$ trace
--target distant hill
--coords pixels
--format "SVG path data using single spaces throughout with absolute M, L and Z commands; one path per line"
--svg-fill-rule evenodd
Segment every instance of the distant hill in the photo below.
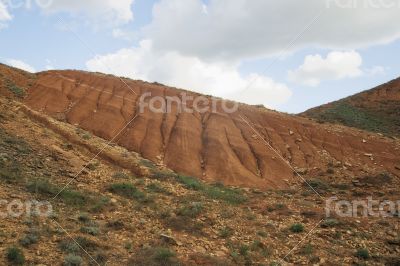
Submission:
M 344 99 L 317 107 L 310 109 L 300 115 L 315 119 L 320 122 L 339 123 L 348 126 L 392 136 L 400 136 L 400 78 L 399 78 L 367 91 L 362 92 Z

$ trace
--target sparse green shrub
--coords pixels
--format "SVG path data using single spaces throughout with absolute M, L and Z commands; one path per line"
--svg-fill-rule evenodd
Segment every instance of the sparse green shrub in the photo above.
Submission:
M 117 184 L 112 184 L 109 189 L 109 191 L 116 194 L 127 198 L 134 199 L 141 201 L 145 200 L 146 196 L 143 192 L 139 191 L 133 184 L 127 183 L 115 183 Z
M 338 220 L 332 218 L 324 220 L 321 224 L 321 227 L 326 228 L 328 228 L 336 226 L 340 224 L 340 222 Z
M 180 209 L 179 209 L 177 214 L 181 216 L 186 216 L 192 218 L 194 218 L 200 215 L 200 214 L 204 209 L 204 207 L 202 203 L 198 202 L 193 202 L 193 203 L 185 205 L 185 206 Z
M 152 183 L 146 186 L 146 188 L 147 190 L 152 192 L 157 193 L 169 194 L 167 189 L 164 188 L 159 185 L 160 184 L 154 183 Z
M 173 176 L 174 176 L 174 174 L 170 172 L 157 170 L 154 170 L 151 175 L 152 178 L 160 180 L 166 180 Z
M 79 252 L 80 250 L 80 248 L 78 244 L 73 241 L 69 240 L 64 240 L 60 242 L 59 247 L 63 252 L 75 254 Z
M 304 184 L 304 186 L 309 187 L 311 186 L 313 189 L 319 193 L 324 193 L 328 191 L 329 191 L 330 187 L 329 186 L 325 181 L 318 179 L 308 179 Z
M 106 226 L 109 228 L 115 229 L 116 230 L 120 230 L 124 228 L 124 223 L 122 221 L 118 220 L 113 220 L 115 221 L 109 221 Z
M 36 232 L 32 231 L 27 234 L 22 238 L 19 241 L 19 242 L 22 246 L 27 247 L 38 242 L 39 238 L 39 236 Z
M 246 201 L 246 197 L 242 194 L 240 190 L 236 189 L 226 188 L 222 183 L 217 183 L 212 185 L 208 185 L 203 183 L 195 178 L 186 176 L 178 175 L 176 178 L 178 182 L 184 185 L 188 189 L 202 192 L 207 197 L 212 199 L 221 200 L 231 204 L 240 204 Z
M 106 265 L 107 261 L 107 255 L 102 252 L 97 252 L 93 257 L 94 261 L 91 259 L 90 258 L 89 265 L 98 266 L 99 264 L 102 265 Z
M 83 194 L 77 191 L 71 190 L 67 188 L 55 186 L 46 180 L 36 180 L 31 182 L 27 186 L 28 190 L 33 193 L 47 195 L 55 197 L 56 196 L 66 203 L 71 205 L 78 206 L 82 206 L 88 203 L 89 198 Z
M 300 254 L 305 255 L 307 255 L 308 256 L 313 254 L 314 250 L 313 246 L 309 243 L 307 244 L 303 247 L 301 248 L 300 253 Z
M 80 213 L 78 217 L 78 220 L 85 223 L 90 221 L 90 219 L 89 214 L 85 213 Z
M 87 133 L 84 133 L 82 136 L 83 139 L 86 140 L 90 140 L 91 138 L 91 134 Z
M 83 259 L 79 256 L 72 254 L 70 254 L 65 257 L 63 265 L 66 266 L 78 266 L 82 265 L 83 261 Z
M 247 245 L 243 244 L 239 246 L 239 254 L 243 256 L 248 256 L 248 254 L 250 247 Z
M 205 186 L 204 188 L 204 192 L 206 196 L 213 199 L 220 200 L 227 202 L 227 203 L 235 205 L 244 203 L 247 199 L 246 198 L 239 189 L 232 189 L 224 186 L 220 184 L 216 184 L 216 185 L 209 186 Z
M 96 199 L 96 200 L 93 204 L 92 208 L 90 210 L 91 212 L 98 213 L 104 210 L 104 209 L 110 202 L 109 198 L 103 196 L 102 198 Z
M 185 186 L 187 188 L 193 190 L 202 190 L 203 188 L 203 184 L 199 181 L 196 179 L 192 177 L 179 175 L 177 177 L 178 182 L 179 182 Z
M 233 230 L 232 229 L 228 227 L 225 227 L 221 229 L 220 228 L 219 235 L 222 238 L 227 238 L 233 234 Z
M 268 233 L 264 231 L 258 231 L 257 234 L 258 235 L 262 237 L 267 237 L 268 235 Z
M 297 223 L 294 224 L 290 226 L 290 231 L 294 233 L 299 233 L 304 231 L 304 227 L 303 224 Z
M 133 247 L 132 243 L 131 242 L 127 242 L 124 244 L 124 248 L 129 251 L 131 251 Z
M 155 252 L 154 256 L 154 260 L 161 264 L 159 265 L 164 265 L 169 262 L 172 261 L 170 260 L 176 256 L 175 253 L 170 250 L 166 248 L 158 248 Z
M 89 234 L 95 236 L 97 236 L 98 235 L 100 231 L 98 227 L 90 226 L 84 226 L 82 227 L 81 227 L 80 231 L 83 233 Z
M 6 257 L 9 263 L 13 265 L 23 265 L 25 261 L 25 257 L 22 250 L 16 247 L 11 247 L 7 249 L 6 253 Z
M 370 258 L 370 255 L 368 250 L 366 249 L 358 249 L 356 252 L 356 257 L 361 258 L 359 259 L 364 259 L 366 260 Z
M 21 98 L 25 97 L 25 93 L 26 94 L 24 89 L 20 87 L 19 88 L 16 84 L 9 82 L 8 81 L 8 85 L 7 87 L 9 91 L 13 93 L 16 97 Z
M 71 239 L 67 239 L 60 242 L 59 247 L 62 251 L 67 252 L 65 253 L 77 254 L 82 251 L 82 249 L 86 250 L 87 251 L 91 251 L 95 250 L 98 246 L 95 242 L 87 238 L 80 236 L 75 239 L 76 240 Z
M 112 177 L 116 179 L 128 179 L 130 176 L 127 174 L 123 172 L 117 172 L 113 174 Z
M 149 266 L 175 266 L 180 265 L 175 253 L 167 248 L 159 247 L 151 248 L 146 248 L 139 250 L 135 252 L 135 256 L 128 262 L 128 266 L 144 265 Z

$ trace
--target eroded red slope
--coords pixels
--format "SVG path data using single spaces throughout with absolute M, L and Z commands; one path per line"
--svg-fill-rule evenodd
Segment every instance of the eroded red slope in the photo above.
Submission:
M 147 107 L 141 114 L 138 104 L 140 95 L 146 92 L 151 92 L 153 96 L 179 96 L 182 91 L 160 85 L 125 79 L 122 81 L 118 78 L 106 75 L 75 71 L 52 71 L 37 74 L 36 82 L 29 90 L 26 104 L 32 108 L 64 120 L 109 140 L 121 132 L 113 141 L 132 150 L 139 152 L 146 158 L 164 164 L 175 171 L 194 176 L 210 181 L 220 181 L 226 184 L 264 188 L 282 188 L 287 186 L 291 179 L 295 179 L 293 171 L 279 156 L 283 157 L 294 166 L 312 171 L 325 171 L 330 163 L 340 162 L 352 168 L 351 173 L 356 175 L 366 171 L 387 171 L 399 175 L 399 170 L 395 168 L 400 158 L 399 144 L 393 140 L 347 128 L 318 124 L 306 119 L 241 104 L 239 110 L 230 114 L 222 112 L 192 113 L 180 113 L 175 105 L 168 114 L 151 112 Z M 252 127 L 279 153 L 277 155 L 257 134 Z M 130 125 L 124 127 L 134 118 Z

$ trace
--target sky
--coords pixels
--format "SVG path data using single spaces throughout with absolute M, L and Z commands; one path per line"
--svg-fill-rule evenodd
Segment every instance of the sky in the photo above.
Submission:
M 12 0 L 0 0 L 0 62 L 34 72 L 56 69 L 73 69 L 102 72 L 169 85 L 251 104 L 262 104 L 269 108 L 288 113 L 298 113 L 319 105 L 343 98 L 399 77 L 400 67 L 400 0 L 194 0 Z

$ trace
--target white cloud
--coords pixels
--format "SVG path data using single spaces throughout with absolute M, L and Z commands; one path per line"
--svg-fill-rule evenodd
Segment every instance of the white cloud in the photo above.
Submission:
M 368 75 L 373 76 L 379 75 L 383 75 L 387 72 L 386 71 L 385 67 L 381 66 L 374 66 L 374 67 L 366 69 L 365 71 Z
M 10 65 L 10 66 L 18 68 L 32 73 L 36 72 L 36 71 L 33 67 L 26 63 L 20 60 L 12 59 L 8 59 L 7 61 L 6 59 L 6 64 Z
M 263 104 L 269 106 L 275 107 L 287 101 L 291 95 L 291 91 L 283 84 L 278 83 L 267 77 L 254 74 L 246 76 L 242 76 L 238 70 L 238 64 L 228 64 L 220 62 L 205 62 L 196 57 L 190 56 L 183 56 L 176 52 L 169 52 L 163 53 L 153 50 L 152 43 L 149 39 L 140 42 L 140 46 L 133 48 L 120 50 L 115 53 L 101 56 L 97 56 L 86 63 L 88 69 L 92 71 L 97 71 L 144 80 L 161 82 L 167 85 L 179 87 L 196 91 L 205 94 L 209 94 L 252 104 Z M 244 92 L 242 91 L 252 82 L 252 86 Z
M 125 40 L 130 41 L 134 40 L 137 36 L 137 34 L 135 32 L 122 29 L 118 28 L 114 29 L 113 28 L 112 34 L 114 38 L 122 39 Z
M 8 26 L 6 22 L 12 20 L 12 17 L 10 13 L 9 13 L 7 8 L 5 4 L 1 1 L 0 2 L 0 30 L 6 28 Z
M 295 82 L 309 86 L 318 86 L 322 80 L 336 80 L 346 78 L 350 78 L 359 76 L 363 74 L 363 72 L 360 68 L 362 64 L 362 58 L 360 54 L 354 51 L 345 52 L 333 51 L 328 54 L 325 59 L 320 54 L 313 55 L 309 55 L 305 57 L 304 63 L 295 70 L 289 72 L 289 79 Z
M 92 21 L 98 22 L 106 22 L 115 25 L 123 24 L 129 22 L 133 20 L 133 13 L 131 9 L 134 0 L 65 0 L 53 0 L 50 5 L 42 6 L 43 10 L 48 13 L 62 12 L 66 12 L 78 16 L 84 16 Z M 104 23 L 102 24 L 104 27 Z
M 143 32 L 147 38 L 154 40 L 154 50 L 178 51 L 182 54 L 196 56 L 203 59 L 241 59 L 249 57 L 255 57 L 266 56 L 280 52 L 322 11 L 321 15 L 293 44 L 292 51 L 310 45 L 339 50 L 347 50 L 376 44 L 387 43 L 400 37 L 400 17 L 398 8 L 378 8 L 372 5 L 363 6 L 362 1 L 351 1 L 361 3 L 353 8 L 344 8 L 339 4 L 347 1 L 319 0 L 309 0 L 305 1 L 293 0 L 268 1 L 262 0 L 210 0 L 206 6 L 202 0 L 160 0 L 153 8 L 153 19 L 150 25 L 145 28 Z

